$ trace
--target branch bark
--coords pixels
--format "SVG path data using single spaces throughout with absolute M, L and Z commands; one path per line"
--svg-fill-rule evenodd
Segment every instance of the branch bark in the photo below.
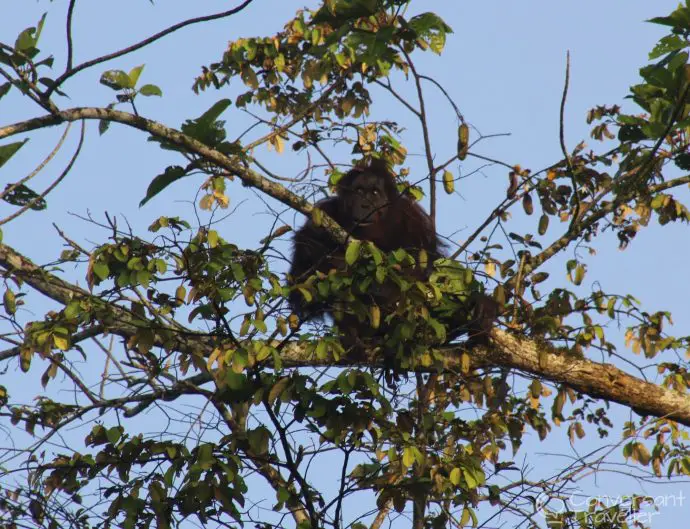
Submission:
M 239 159 L 232 158 L 177 130 L 134 114 L 116 110 L 94 107 L 76 107 L 5 126 L 0 128 L 0 140 L 22 133 L 57 125 L 62 123 L 83 120 L 104 120 L 120 123 L 154 135 L 203 158 L 232 174 L 237 176 L 247 185 L 257 189 L 286 205 L 309 216 L 315 207 L 311 203 L 283 186 L 267 179 L 243 165 Z M 347 233 L 333 220 L 324 213 L 321 225 L 339 242 L 345 242 L 348 238 Z
M 491 335 L 492 347 L 474 347 L 470 353 L 473 368 L 497 366 L 508 368 L 566 385 L 582 393 L 626 406 L 641 414 L 665 418 L 690 427 L 690 396 L 635 377 L 613 365 L 560 354 L 548 344 L 516 335 L 495 328 Z M 0 244 L 0 268 L 19 277 L 28 285 L 59 303 L 65 304 L 76 297 L 88 297 L 108 307 L 114 317 L 103 330 L 127 339 L 141 330 L 133 316 L 123 308 L 99 299 L 90 293 L 47 272 L 5 244 Z M 288 368 L 366 365 L 383 368 L 383 358 L 373 355 L 357 363 L 344 357 L 337 361 L 326 358 L 317 358 L 307 345 L 292 342 L 280 350 L 283 366 Z M 192 331 L 182 333 L 179 329 L 165 328 L 161 335 L 173 334 L 177 337 L 176 348 L 179 352 L 208 355 L 217 344 L 217 338 Z M 465 349 L 461 344 L 444 347 L 442 351 L 444 371 L 461 372 L 461 354 Z M 196 383 L 203 383 L 211 375 L 202 374 L 194 378 Z M 164 343 L 157 332 L 154 344 L 161 347 Z M 5 359 L 15 356 L 5 352 L 0 357 Z M 271 367 L 270 358 L 264 365 Z M 419 371 L 426 370 L 418 366 Z

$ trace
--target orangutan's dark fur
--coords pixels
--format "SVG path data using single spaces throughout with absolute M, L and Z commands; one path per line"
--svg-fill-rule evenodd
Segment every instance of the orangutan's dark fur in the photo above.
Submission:
M 403 248 L 417 258 L 420 250 L 426 250 L 428 257 L 427 269 L 414 269 L 413 275 L 422 280 L 427 278 L 432 261 L 441 257 L 441 251 L 444 246 L 437 236 L 432 219 L 416 202 L 398 192 L 393 174 L 382 161 L 374 160 L 368 165 L 355 166 L 337 184 L 336 195 L 320 201 L 316 206 L 332 218 L 355 238 L 372 242 L 381 250 L 388 252 Z M 326 273 L 333 268 L 340 269 L 345 267 L 345 246 L 336 242 L 327 232 L 310 220 L 294 236 L 293 257 L 289 275 L 293 283 L 301 282 L 316 271 Z M 486 343 L 488 333 L 496 319 L 497 309 L 493 298 L 476 292 L 471 298 L 468 310 L 472 312 L 469 325 L 448 334 L 454 337 L 467 331 L 473 343 Z M 333 314 L 332 308 L 326 304 L 306 301 L 300 291 L 293 291 L 289 299 L 291 308 L 303 319 L 316 318 Z M 346 315 L 337 322 L 346 342 L 350 343 L 358 337 L 382 336 L 385 330 L 373 332 L 367 322 L 361 322 L 355 317 Z M 393 294 L 383 285 L 373 296 L 376 303 L 384 310 L 395 306 L 397 294 Z

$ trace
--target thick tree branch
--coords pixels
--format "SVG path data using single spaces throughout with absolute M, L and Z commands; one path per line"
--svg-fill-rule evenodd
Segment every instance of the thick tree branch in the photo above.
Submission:
M 500 366 L 513 369 L 566 385 L 585 394 L 621 404 L 643 414 L 670 419 L 690 427 L 690 396 L 637 378 L 610 364 L 596 362 L 583 358 L 560 354 L 547 344 L 514 335 L 495 328 L 491 336 L 493 345 L 489 348 L 476 347 L 472 351 L 472 367 Z M 19 277 L 36 290 L 63 304 L 67 303 L 76 296 L 97 299 L 90 293 L 43 270 L 8 246 L 0 243 L 0 267 Z M 364 365 L 383 366 L 383 358 L 374 355 L 356 363 L 344 357 L 338 361 L 317 358 L 306 344 L 289 343 L 281 351 L 281 360 L 285 368 Z M 207 355 L 217 346 L 216 338 L 200 333 L 180 333 L 178 329 L 161 329 L 166 334 L 175 333 L 177 351 Z M 128 339 L 140 330 L 132 315 L 121 307 L 99 300 L 108 306 L 114 316 L 106 331 Z M 444 370 L 460 373 L 462 345 L 444 347 Z M 157 334 L 154 344 L 161 347 L 164 341 Z M 210 380 L 210 376 L 202 373 L 199 383 Z M 270 360 L 264 364 L 270 368 Z
M 231 158 L 177 130 L 151 120 L 130 113 L 102 108 L 90 107 L 77 107 L 16 123 L 0 128 L 0 140 L 18 134 L 44 128 L 66 122 L 71 122 L 84 119 L 91 120 L 105 120 L 123 124 L 151 134 L 156 137 L 164 139 L 171 143 L 203 158 L 232 174 L 237 176 L 246 184 L 259 190 L 284 204 L 309 216 L 314 208 L 311 203 L 280 185 L 267 179 L 248 168 L 238 159 Z M 322 225 L 339 242 L 345 242 L 348 236 L 339 225 L 324 213 Z

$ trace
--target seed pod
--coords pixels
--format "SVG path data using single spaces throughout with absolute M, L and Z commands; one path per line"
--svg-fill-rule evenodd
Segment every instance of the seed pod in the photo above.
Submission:
M 507 301 L 507 297 L 505 288 L 501 283 L 494 289 L 493 296 L 494 300 L 499 304 L 499 310 L 503 308 Z
M 545 272 L 540 272 L 533 274 L 531 278 L 532 284 L 536 284 L 535 285 L 544 281 L 549 277 L 549 274 Z
M 518 179 L 516 171 L 509 171 L 509 186 L 506 193 L 508 199 L 513 199 L 518 188 Z
M 458 135 L 457 152 L 459 160 L 464 160 L 467 155 L 469 147 L 469 127 L 463 122 L 458 129 Z
M 453 175 L 449 170 L 445 170 L 443 174 L 443 185 L 444 189 L 447 194 L 452 194 L 454 190 L 454 182 Z
M 523 198 L 523 208 L 526 214 L 528 215 L 532 215 L 534 210 L 533 203 L 530 194 L 525 194 Z
M 548 215 L 544 214 L 540 217 L 538 228 L 538 231 L 539 235 L 544 235 L 546 232 L 548 228 L 549 223 L 549 219 Z

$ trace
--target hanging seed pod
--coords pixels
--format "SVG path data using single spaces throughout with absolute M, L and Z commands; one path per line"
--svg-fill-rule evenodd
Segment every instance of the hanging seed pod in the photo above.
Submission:
M 467 155 L 469 147 L 469 127 L 463 122 L 458 129 L 458 136 L 457 151 L 458 157 L 461 161 L 465 159 Z
M 522 201 L 524 210 L 527 215 L 532 215 L 534 210 L 532 198 L 531 198 L 530 194 L 525 194 Z
M 444 189 L 447 194 L 452 194 L 454 190 L 454 180 L 453 175 L 449 170 L 445 170 L 443 174 L 443 185 Z
M 509 171 L 509 186 L 506 193 L 508 199 L 513 199 L 518 188 L 518 177 L 516 171 Z
M 544 214 L 540 217 L 538 228 L 538 231 L 539 235 L 544 235 L 546 232 L 548 228 L 549 223 L 549 219 L 548 215 Z

